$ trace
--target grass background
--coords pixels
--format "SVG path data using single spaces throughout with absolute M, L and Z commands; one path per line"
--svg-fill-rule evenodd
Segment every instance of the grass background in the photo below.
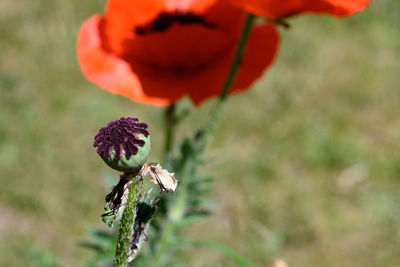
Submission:
M 227 104 L 214 144 L 207 153 L 214 160 L 204 171 L 214 174 L 217 182 L 214 196 L 218 204 L 213 216 L 188 230 L 188 235 L 219 241 L 229 245 L 260 267 L 273 259 L 282 258 L 291 266 L 400 266 L 400 260 L 400 37 L 400 1 L 376 0 L 366 11 L 348 19 L 340 20 L 323 16 L 302 16 L 291 20 L 293 28 L 288 31 L 282 30 L 282 44 L 280 54 L 272 68 L 249 92 L 233 96 Z M 75 57 L 76 34 L 82 21 L 92 14 L 103 10 L 103 1 L 19 0 L 1 0 L 0 6 L 0 266 L 34 266 L 31 258 L 44 253 L 40 258 L 49 260 L 53 257 L 63 266 L 82 266 L 92 254 L 76 245 L 78 241 L 87 238 L 85 230 L 88 226 L 105 227 L 100 219 L 106 189 L 101 176 L 109 171 L 96 155 L 92 146 L 93 136 L 101 125 L 120 116 L 137 116 L 150 124 L 152 135 L 152 160 L 160 160 L 162 144 L 162 109 L 133 103 L 122 97 L 109 94 L 86 81 L 80 72 Z M 187 266 L 232 266 L 231 262 L 219 254 L 201 249 L 183 253 L 181 257 L 187 261 Z M 207 103 L 190 115 L 178 129 L 181 137 L 203 123 L 212 103 Z

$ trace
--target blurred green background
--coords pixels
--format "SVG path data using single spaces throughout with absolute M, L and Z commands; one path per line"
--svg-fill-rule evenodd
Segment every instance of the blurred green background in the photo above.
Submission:
M 347 19 L 340 20 L 324 16 L 301 16 L 291 20 L 292 29 L 282 31 L 282 44 L 278 58 L 268 72 L 249 92 L 236 95 L 227 103 L 215 141 L 207 155 L 213 159 L 203 172 L 214 174 L 217 182 L 214 197 L 218 203 L 213 216 L 187 231 L 189 236 L 220 241 L 232 247 L 258 266 L 263 266 L 273 259 L 284 259 L 291 266 L 400 266 L 400 1 L 375 0 L 366 11 Z M 150 124 L 153 147 L 151 161 L 160 160 L 163 140 L 162 109 L 134 103 L 122 97 L 109 94 L 86 81 L 78 67 L 75 54 L 76 34 L 81 23 L 92 14 L 102 12 L 104 1 L 20 0 L 1 0 L 0 8 L 0 266 L 35 266 L 31 258 L 40 258 L 43 262 L 55 259 L 62 266 L 82 266 L 93 254 L 77 246 L 77 241 L 88 238 L 85 230 L 88 226 L 105 227 L 100 218 L 107 189 L 101 177 L 109 171 L 92 148 L 93 136 L 106 121 L 125 116 L 137 116 Z M 181 253 L 188 266 L 232 266 L 231 262 L 219 254 L 201 249 Z M 211 106 L 211 102 L 194 111 L 178 129 L 181 137 L 204 123 Z M 189 101 L 185 100 L 183 105 L 189 106 Z

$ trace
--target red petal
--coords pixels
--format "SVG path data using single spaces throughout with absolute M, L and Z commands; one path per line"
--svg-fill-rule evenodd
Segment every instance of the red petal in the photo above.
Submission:
M 254 14 L 272 19 L 278 19 L 306 12 L 319 13 L 325 13 L 340 17 L 349 16 L 357 12 L 364 10 L 369 3 L 369 0 L 285 0 L 284 4 L 279 0 L 227 0 L 232 4 L 245 9 L 249 12 Z
M 166 11 L 171 12 L 179 11 L 181 12 L 185 12 L 202 13 L 212 5 L 218 1 L 216 0 L 163 0 L 164 2 Z
M 193 24 L 184 25 L 177 23 L 173 24 L 164 31 L 157 31 L 144 34 L 134 34 L 123 42 L 121 48 L 122 54 L 118 54 L 111 50 L 105 48 L 110 37 L 104 35 L 103 19 L 95 15 L 83 24 L 78 37 L 78 58 L 82 71 L 89 80 L 110 92 L 126 96 L 137 102 L 158 105 L 165 105 L 175 102 L 187 93 L 196 105 L 208 98 L 218 95 L 223 85 L 231 63 L 234 51 L 244 18 L 244 12 L 225 4 L 221 1 L 207 10 L 206 14 L 201 14 L 213 25 Z M 273 60 L 277 50 L 279 39 L 278 34 L 274 26 L 270 25 L 256 26 L 250 34 L 249 40 L 237 78 L 234 84 L 233 92 L 244 90 L 256 79 Z
M 187 94 L 191 94 L 193 87 L 200 92 L 194 92 L 200 95 L 210 87 L 213 94 L 218 94 L 222 86 L 225 77 L 219 77 L 221 72 L 215 72 L 215 67 L 221 60 L 225 61 L 226 56 L 231 57 L 233 49 L 236 43 L 237 35 L 225 35 L 226 32 L 216 29 L 210 29 L 201 25 L 186 25 L 174 24 L 167 31 L 148 34 L 134 37 L 129 44 L 124 58 L 130 65 L 133 72 L 137 74 L 144 90 L 151 90 L 155 92 L 158 97 L 168 98 L 173 90 Z M 222 75 L 226 75 L 226 72 L 229 67 L 229 58 L 227 64 L 223 64 L 219 70 L 223 70 Z M 210 97 L 207 92 L 207 95 L 203 97 Z M 214 81 L 222 81 L 217 83 Z
M 149 87 L 144 90 L 141 82 L 137 74 L 133 72 L 130 64 L 114 55 L 107 52 L 103 49 L 100 28 L 102 19 L 99 15 L 94 15 L 83 24 L 78 35 L 77 52 L 79 64 L 86 78 L 104 89 L 114 94 L 120 94 L 129 98 L 136 102 L 146 103 L 158 106 L 171 104 L 184 95 L 184 91 L 180 92 L 172 89 L 167 93 L 161 94 L 156 90 L 160 89 Z M 152 79 L 153 76 L 147 78 Z
M 166 31 L 136 36 L 129 41 L 125 42 L 125 54 L 121 55 L 134 66 L 138 62 L 146 64 L 154 68 L 168 72 L 180 72 L 183 74 L 194 71 L 199 68 L 203 68 L 221 54 L 227 47 L 230 48 L 236 39 L 235 37 L 225 36 L 222 31 L 214 29 L 210 29 L 202 25 L 186 25 L 174 24 Z
M 165 8 L 163 0 L 152 0 L 148 1 L 138 0 L 109 0 L 107 3 L 104 19 L 104 32 L 108 39 L 110 48 L 115 52 L 120 52 L 122 43 L 126 36 L 130 34 L 135 27 L 139 25 L 145 25 L 151 21 L 162 12 Z
M 198 68 L 204 68 L 208 63 L 213 61 L 228 49 L 235 45 L 241 30 L 244 19 L 244 12 L 227 4 L 218 3 L 212 7 L 202 16 L 210 25 L 196 24 L 184 24 L 174 23 L 168 29 L 161 31 L 157 31 L 144 34 L 132 34 L 131 37 L 126 39 L 123 44 L 123 54 L 120 54 L 134 67 L 138 61 L 167 72 L 179 72 L 180 77 L 185 73 L 191 72 Z
M 218 0 L 145 0 L 109 0 L 107 4 L 105 15 L 104 32 L 108 39 L 110 49 L 117 53 L 121 52 L 123 42 L 132 32 L 134 28 L 140 25 L 145 25 L 149 23 L 163 12 L 185 12 L 202 13 Z
M 255 26 L 251 31 L 237 75 L 235 79 L 231 93 L 248 90 L 252 83 L 261 76 L 267 67 L 271 65 L 278 51 L 279 37 L 278 32 L 274 26 L 269 24 L 267 25 Z M 196 105 L 209 98 L 219 95 L 225 81 L 232 62 L 235 47 L 233 47 L 228 51 L 214 64 L 210 66 L 193 78 L 191 83 L 187 85 L 189 89 L 189 93 L 191 98 Z
M 355 13 L 363 10 L 369 5 L 370 1 L 368 0 L 326 0 L 321 2 L 320 6 L 316 5 L 314 9 L 310 10 L 311 12 L 318 13 L 327 13 L 335 16 L 342 17 L 349 16 Z

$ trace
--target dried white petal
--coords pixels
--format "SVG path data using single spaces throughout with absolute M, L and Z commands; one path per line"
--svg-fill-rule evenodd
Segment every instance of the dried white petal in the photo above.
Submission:
M 174 173 L 170 173 L 166 170 L 162 168 L 159 164 L 155 165 L 149 164 L 150 163 L 145 163 L 141 171 L 142 175 L 146 175 L 150 176 L 150 179 L 153 183 L 158 184 L 163 191 L 168 191 L 170 190 L 175 191 L 175 190 L 177 186 L 177 181 L 174 177 Z

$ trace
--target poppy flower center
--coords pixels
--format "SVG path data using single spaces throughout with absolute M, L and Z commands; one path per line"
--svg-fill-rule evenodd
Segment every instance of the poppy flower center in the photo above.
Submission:
M 123 50 L 120 56 L 130 63 L 133 70 L 137 72 L 144 70 L 148 72 L 161 72 L 180 75 L 184 74 L 195 73 L 204 69 L 208 65 L 214 62 L 233 46 L 237 37 L 236 29 L 240 29 L 242 18 L 241 13 L 226 31 L 227 23 L 219 21 L 217 15 L 212 14 L 199 15 L 192 13 L 186 13 L 178 12 L 168 13 L 164 12 L 146 25 L 139 25 L 132 29 L 131 35 L 128 34 L 123 43 Z
M 211 28 L 215 28 L 215 25 L 206 21 L 203 17 L 194 14 L 188 13 L 168 13 L 162 12 L 156 19 L 150 23 L 146 25 L 135 28 L 135 34 L 141 35 L 150 33 L 155 32 L 161 32 L 166 30 L 175 23 L 185 25 L 196 24 Z

